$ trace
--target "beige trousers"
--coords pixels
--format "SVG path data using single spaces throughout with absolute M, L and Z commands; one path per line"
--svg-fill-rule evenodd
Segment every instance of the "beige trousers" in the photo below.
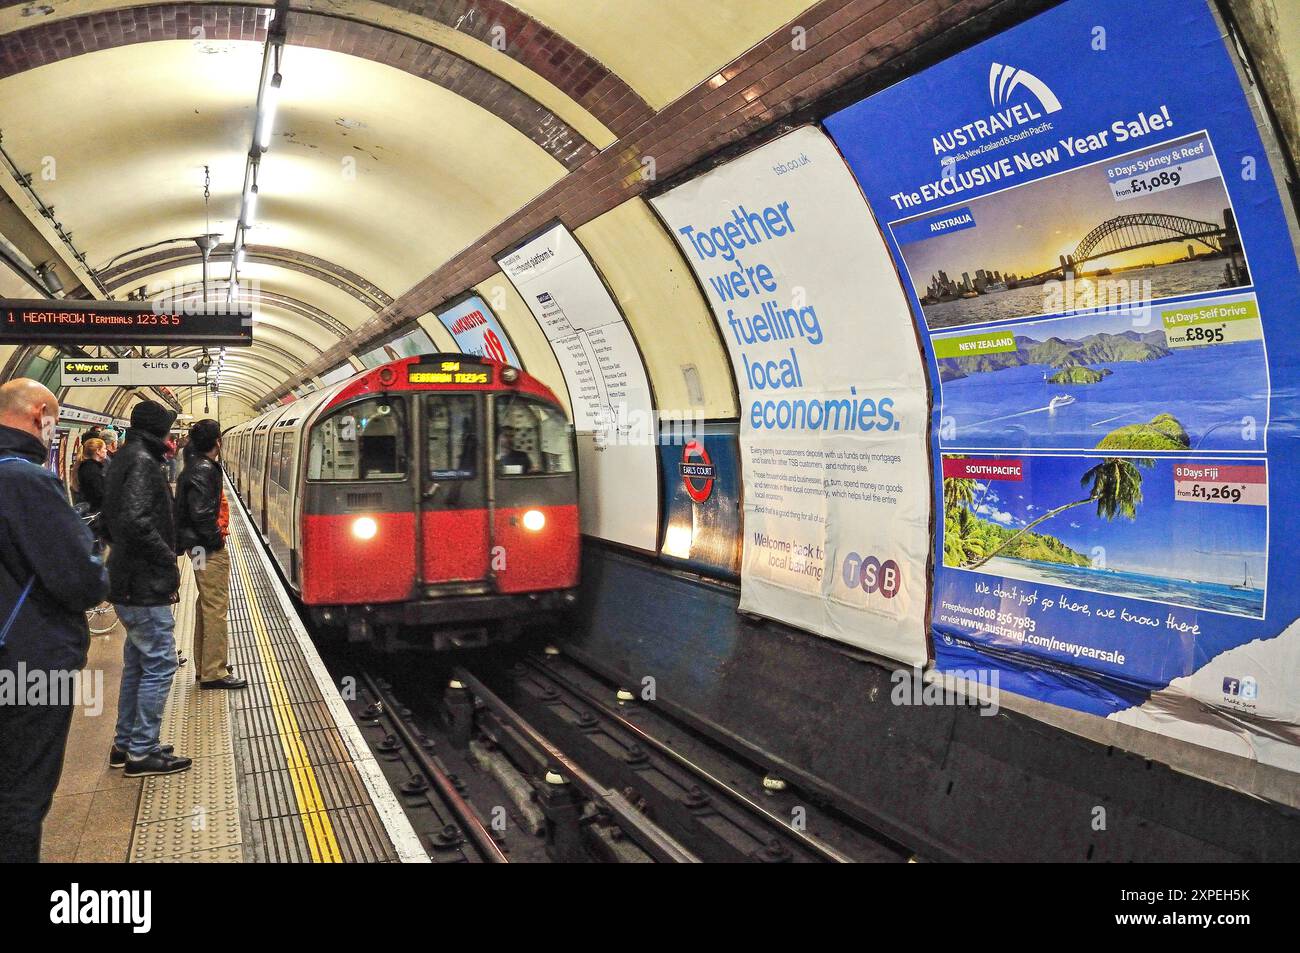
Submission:
M 197 591 L 193 653 L 195 657 L 196 676 L 199 681 L 219 680 L 227 676 L 228 646 L 227 612 L 229 603 L 229 583 L 230 563 L 227 548 L 207 555 L 203 568 L 195 568 Z

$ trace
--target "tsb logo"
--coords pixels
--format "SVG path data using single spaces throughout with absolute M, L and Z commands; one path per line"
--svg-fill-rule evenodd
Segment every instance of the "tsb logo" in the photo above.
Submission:
M 874 556 L 862 557 L 855 552 L 850 552 L 845 558 L 842 570 L 842 580 L 848 588 L 860 588 L 868 595 L 879 591 L 883 597 L 889 599 L 897 595 L 901 587 L 901 569 L 894 559 L 881 560 Z

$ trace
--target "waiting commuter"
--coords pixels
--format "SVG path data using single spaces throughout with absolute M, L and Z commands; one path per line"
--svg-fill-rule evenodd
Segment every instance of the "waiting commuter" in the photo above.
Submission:
M 45 673 L 49 688 L 61 687 L 31 705 L 25 692 L 0 697 L 0 862 L 38 862 L 42 825 L 58 785 L 73 709 L 71 674 L 83 668 L 90 640 L 85 611 L 99 604 L 109 588 L 104 565 L 92 551 L 93 538 L 69 504 L 56 476 L 41 466 L 53 435 L 59 408 L 57 398 L 45 387 L 30 379 L 16 379 L 0 387 L 0 675 L 10 685 L 27 685 L 33 673 Z
M 104 466 L 107 459 L 107 447 L 101 438 L 90 438 L 81 443 L 81 460 L 76 471 L 75 488 L 76 501 L 86 503 L 92 513 L 101 512 L 104 494 Z
M 109 558 L 110 597 L 127 632 L 116 736 L 110 755 L 110 766 L 124 768 L 128 776 L 170 774 L 189 769 L 192 759 L 175 756 L 160 740 L 161 722 L 177 664 L 172 605 L 178 600 L 179 572 L 176 554 L 172 493 L 162 470 L 165 444 L 175 413 L 154 401 L 144 401 L 134 406 L 126 441 L 107 473 L 104 512 L 112 546 Z
M 217 462 L 220 452 L 220 426 L 216 420 L 206 419 L 192 425 L 186 447 L 186 464 L 177 484 L 176 505 L 176 528 L 179 547 L 192 560 L 198 592 L 196 608 L 193 652 L 196 663 L 195 677 L 202 689 L 242 689 L 247 681 L 234 675 L 228 664 L 229 555 L 226 546 L 229 512 L 223 489 L 221 469 Z
M 107 456 L 106 465 L 112 461 L 118 451 L 119 445 L 119 436 L 115 430 L 111 429 L 106 429 L 103 433 L 103 438 L 106 444 Z

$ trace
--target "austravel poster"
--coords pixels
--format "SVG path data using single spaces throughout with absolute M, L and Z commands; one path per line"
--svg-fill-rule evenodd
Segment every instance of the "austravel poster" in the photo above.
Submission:
M 1294 221 L 1284 209 L 1258 123 L 1210 5 L 1199 0 L 1150 0 L 1138 18 L 1123 0 L 1072 0 L 839 113 L 826 122 L 883 227 L 908 292 L 931 370 L 936 556 L 931 628 L 938 669 L 998 668 L 1003 688 L 1180 736 L 1300 770 L 1296 744 L 1266 742 L 1300 723 L 1300 589 L 1282 582 L 1297 553 L 1278 516 L 1295 509 L 1297 343 L 1292 316 L 1300 311 Z
M 807 125 L 651 200 L 701 282 L 732 361 L 740 392 L 740 440 L 744 493 L 741 609 L 791 624 L 917 666 L 927 661 L 925 606 L 929 524 L 925 377 L 910 313 L 883 240 L 845 163 L 823 131 Z

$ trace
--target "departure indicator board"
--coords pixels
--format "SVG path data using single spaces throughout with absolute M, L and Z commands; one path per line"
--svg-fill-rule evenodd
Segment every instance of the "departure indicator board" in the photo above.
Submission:
M 95 344 L 151 344 L 164 345 L 181 343 L 227 346 L 248 346 L 252 344 L 252 311 L 248 306 L 203 310 L 194 309 L 162 310 L 152 303 L 56 299 L 0 299 L 0 343 L 26 343 L 90 345 Z
M 474 363 L 452 360 L 426 363 L 416 363 L 408 366 L 408 383 L 413 384 L 438 385 L 490 385 L 493 381 L 493 372 L 491 367 Z

